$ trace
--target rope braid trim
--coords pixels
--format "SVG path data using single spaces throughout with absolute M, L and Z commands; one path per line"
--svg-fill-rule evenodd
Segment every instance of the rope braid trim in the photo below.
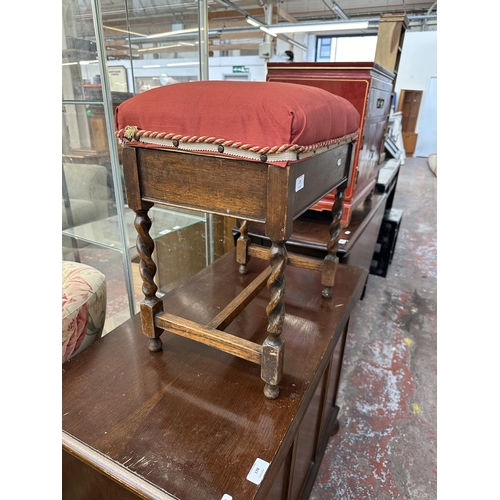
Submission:
M 359 130 L 341 137 L 318 142 L 310 145 L 303 146 L 295 144 L 284 144 L 280 146 L 260 146 L 208 136 L 185 136 L 177 134 L 142 130 L 135 126 L 128 126 L 115 132 L 115 134 L 122 146 L 128 143 L 136 142 L 165 148 L 196 152 L 216 153 L 239 157 L 252 160 L 269 162 L 292 161 L 302 160 L 311 156 L 356 140 L 359 134 Z

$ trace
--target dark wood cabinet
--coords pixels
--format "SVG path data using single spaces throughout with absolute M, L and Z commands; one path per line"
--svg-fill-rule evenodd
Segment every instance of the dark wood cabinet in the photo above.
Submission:
M 381 163 L 384 158 L 384 141 L 391 103 L 393 85 L 395 74 L 374 62 L 338 63 L 267 63 L 267 81 L 281 81 L 318 87 L 345 98 L 350 101 L 361 115 L 360 134 L 353 157 L 353 175 L 345 193 L 345 207 L 342 222 L 343 228 L 348 226 L 354 209 L 373 193 Z M 334 200 L 333 193 L 320 200 L 312 209 L 318 210 L 330 210 Z
M 329 438 L 337 429 L 337 393 L 350 314 L 358 301 L 367 275 L 366 270 L 341 264 L 337 272 L 333 298 L 327 301 L 322 297 L 320 274 L 295 267 L 287 267 L 286 316 L 283 333 L 287 351 L 279 399 L 269 400 L 262 393 L 259 366 L 189 339 L 164 332 L 164 351 L 152 353 L 148 350 L 138 314 L 63 365 L 62 396 L 63 458 L 62 462 L 63 498 L 74 500 L 146 499 L 215 500 L 287 500 L 308 498 Z M 240 275 L 233 250 L 163 297 L 165 311 L 181 313 L 191 320 L 206 321 L 269 264 L 265 261 L 251 258 L 248 275 Z M 226 329 L 254 342 L 266 336 L 267 322 L 265 310 L 270 293 L 265 288 Z M 259 484 L 248 479 L 257 458 L 269 464 Z

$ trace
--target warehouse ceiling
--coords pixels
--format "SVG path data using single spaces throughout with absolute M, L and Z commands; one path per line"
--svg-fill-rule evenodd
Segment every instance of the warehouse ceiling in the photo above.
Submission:
M 437 1 L 411 0 L 263 0 L 234 0 L 227 2 L 220 0 L 208 0 L 208 8 L 210 13 L 232 11 L 231 5 L 250 12 L 263 11 L 264 5 L 269 4 L 274 6 L 298 21 L 325 20 L 341 19 L 343 13 L 350 18 L 378 16 L 383 13 L 401 13 L 422 15 L 436 13 Z M 124 6 L 133 17 L 167 16 L 171 15 L 179 17 L 187 16 L 197 11 L 197 1 L 167 0 L 130 0 L 126 3 L 122 0 L 101 0 L 101 7 L 103 12 L 118 14 L 125 11 Z
M 208 0 L 209 18 L 217 18 L 224 14 L 229 19 L 244 19 L 240 9 L 257 16 L 264 17 L 264 7 L 270 4 L 275 10 L 281 22 L 300 22 L 352 19 L 379 16 L 384 13 L 403 13 L 410 16 L 435 15 L 437 10 L 437 1 L 408 0 L 257 0 Z M 121 0 L 101 0 L 101 6 L 103 14 L 110 19 L 121 19 L 127 9 L 129 20 L 150 19 L 158 19 L 159 23 L 171 17 L 176 18 L 178 22 L 197 16 L 198 0 L 185 1 L 181 0 L 129 0 L 125 2 Z
M 225 50 L 255 51 L 263 34 L 259 28 L 248 23 L 249 18 L 267 26 L 288 25 L 298 25 L 316 22 L 350 23 L 361 20 L 370 22 L 370 28 L 363 31 L 345 32 L 341 34 L 376 34 L 381 14 L 405 14 L 409 21 L 409 30 L 425 31 L 437 29 L 437 2 L 419 0 L 217 0 L 207 0 L 210 43 L 216 51 L 219 44 L 225 44 Z M 170 50 L 167 45 L 175 41 L 179 42 L 193 40 L 197 36 L 195 32 L 199 25 L 199 8 L 197 0 L 100 0 L 103 27 L 108 49 L 113 50 L 118 58 L 126 40 L 134 49 L 133 57 L 142 57 L 140 51 L 153 50 L 155 46 L 166 52 Z M 72 36 L 89 40 L 94 37 L 90 0 L 63 0 L 63 16 L 72 19 Z M 293 30 L 285 35 L 278 35 L 282 39 L 294 39 Z M 197 50 L 194 46 L 190 49 L 185 42 L 185 51 Z M 318 34 L 329 35 L 327 31 Z M 65 11 L 65 5 L 70 7 Z

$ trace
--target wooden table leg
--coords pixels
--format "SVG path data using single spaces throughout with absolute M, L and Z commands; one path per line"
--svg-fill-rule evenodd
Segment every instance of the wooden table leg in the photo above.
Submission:
M 236 243 L 236 261 L 240 264 L 239 269 L 240 274 L 246 274 L 248 271 L 247 264 L 249 260 L 248 249 L 250 243 L 250 239 L 248 235 L 248 220 L 243 220 L 239 229 L 240 235 Z
M 152 258 L 154 247 L 154 241 L 149 233 L 152 223 L 147 211 L 154 205 L 152 204 L 144 204 L 144 210 L 135 210 L 136 216 L 134 223 L 138 235 L 136 245 L 140 260 L 139 270 L 143 283 L 142 289 L 145 297 L 140 306 L 141 320 L 143 333 L 150 338 L 149 343 L 149 350 L 153 352 L 162 350 L 162 343 L 160 336 L 163 330 L 155 326 L 154 316 L 163 310 L 163 304 L 156 294 L 158 288 L 153 280 L 156 273 L 157 267 Z
M 338 248 L 338 243 L 341 231 L 341 221 L 344 210 L 344 206 L 345 190 L 347 186 L 347 182 L 345 182 L 337 188 L 334 203 L 331 210 L 332 216 L 332 221 L 329 228 L 330 238 L 327 244 L 327 254 L 324 260 L 321 283 L 325 288 L 321 291 L 324 298 L 332 298 L 332 288 L 334 284 L 336 272 L 339 260 L 337 256 Z
M 270 252 L 270 262 L 272 271 L 267 284 L 271 294 L 270 302 L 266 308 L 266 312 L 268 317 L 268 336 L 263 344 L 261 371 L 261 377 L 266 383 L 264 390 L 264 394 L 270 399 L 274 399 L 278 397 L 279 393 L 279 389 L 278 385 L 281 379 L 283 371 L 284 345 L 281 335 L 285 314 L 284 294 L 286 282 L 284 273 L 287 261 L 287 251 L 285 246 L 285 242 L 274 242 L 273 240 Z

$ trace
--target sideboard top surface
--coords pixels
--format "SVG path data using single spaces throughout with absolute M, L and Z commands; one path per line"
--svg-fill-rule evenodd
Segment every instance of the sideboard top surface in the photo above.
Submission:
M 280 397 L 269 401 L 264 395 L 259 366 L 185 338 L 166 332 L 162 334 L 163 352 L 149 353 L 147 339 L 141 331 L 139 314 L 132 318 L 62 366 L 62 424 L 65 433 L 169 494 L 181 499 L 221 499 L 225 493 L 236 499 L 258 498 L 259 486 L 246 479 L 257 457 L 271 464 L 266 475 L 275 476 L 293 437 L 293 428 L 298 425 L 312 396 L 310 387 L 343 329 L 360 295 L 367 271 L 351 266 L 339 265 L 333 298 L 327 301 L 321 297 L 320 274 L 289 266 L 286 271 L 286 316 L 282 336 L 285 342 L 285 361 Z M 164 310 L 200 322 L 208 322 L 267 265 L 263 260 L 251 259 L 247 276 L 238 274 L 233 250 L 164 297 Z M 261 343 L 266 336 L 267 320 L 265 309 L 270 298 L 265 288 L 225 331 Z

